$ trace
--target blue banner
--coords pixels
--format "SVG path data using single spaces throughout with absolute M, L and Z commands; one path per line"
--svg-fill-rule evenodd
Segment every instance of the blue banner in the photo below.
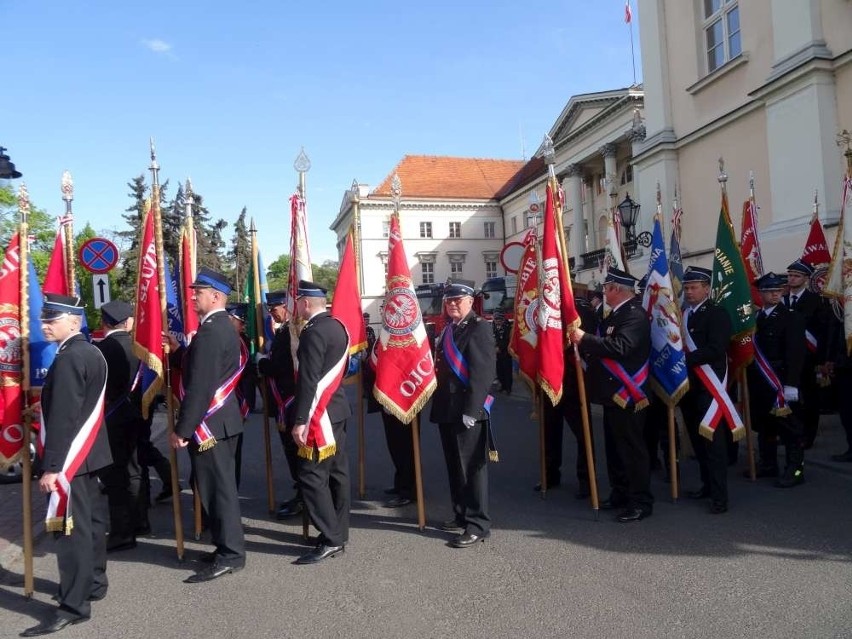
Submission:
M 46 341 L 41 328 L 41 315 L 43 303 L 43 297 L 31 256 L 28 256 L 28 293 L 29 304 L 28 308 L 30 373 L 30 384 L 32 388 L 39 388 L 43 386 L 47 372 L 55 357 L 58 347 L 58 343 Z

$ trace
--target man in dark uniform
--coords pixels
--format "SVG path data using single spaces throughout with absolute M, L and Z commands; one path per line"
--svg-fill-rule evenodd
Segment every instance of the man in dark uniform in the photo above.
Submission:
M 643 430 L 648 402 L 647 395 L 648 363 L 650 352 L 650 326 L 648 318 L 640 300 L 635 297 L 636 279 L 627 273 L 610 267 L 604 283 L 605 300 L 612 310 L 601 322 L 598 336 L 577 329 L 570 334 L 571 342 L 579 346 L 581 355 L 590 362 L 589 373 L 594 385 L 596 397 L 603 407 L 606 454 L 611 490 L 610 498 L 601 504 L 602 509 L 624 508 L 616 520 L 623 523 L 638 521 L 653 514 L 653 497 L 651 493 L 648 450 L 643 437 Z
M 282 503 L 276 513 L 276 518 L 280 520 L 300 514 L 303 510 L 303 503 L 298 480 L 298 447 L 293 439 L 292 400 L 295 394 L 295 373 L 291 343 L 289 316 L 287 309 L 287 291 L 282 289 L 266 293 L 267 309 L 277 325 L 272 341 L 269 354 L 258 357 L 257 364 L 259 374 L 266 378 L 270 391 L 270 403 L 271 417 L 275 418 L 287 463 L 296 493 L 294 497 Z M 288 402 L 291 402 L 289 411 L 284 409 Z
M 341 322 L 326 312 L 327 290 L 311 282 L 303 280 L 299 282 L 295 311 L 306 323 L 300 334 L 297 352 L 298 368 L 295 393 L 293 439 L 299 447 L 298 474 L 305 506 L 320 535 L 316 547 L 296 560 L 296 564 L 314 564 L 343 552 L 348 541 L 350 501 L 348 458 L 346 450 L 346 419 L 352 414 L 341 383 L 347 367 L 349 342 L 346 330 Z
M 255 371 L 255 367 L 247 366 L 240 377 L 238 388 L 239 393 L 238 398 L 243 406 L 250 412 L 254 412 L 256 404 L 256 395 L 257 381 Z M 247 351 L 250 351 L 250 340 L 246 328 L 246 324 L 248 317 L 248 303 L 236 303 L 234 304 L 229 304 L 226 309 L 234 327 L 237 331 Z
M 500 386 L 500 392 L 511 394 L 513 383 L 513 361 L 509 351 L 509 347 L 511 328 L 502 310 L 495 310 L 493 318 L 493 329 L 496 352 L 496 376 Z
M 560 401 L 554 407 L 547 398 L 544 402 L 545 457 L 547 485 L 548 489 L 560 486 L 563 445 L 563 420 L 567 422 L 576 440 L 577 446 L 576 472 L 578 487 L 574 497 L 585 500 L 590 494 L 590 485 L 581 412 L 578 381 L 574 361 L 574 346 L 570 345 L 564 352 L 565 364 L 563 383 L 563 394 Z M 583 330 L 594 334 L 597 330 L 598 318 L 595 311 L 586 299 L 577 297 L 574 303 L 581 320 L 580 326 Z M 541 484 L 536 484 L 535 491 L 541 491 Z
M 108 367 L 107 387 L 105 401 L 105 417 L 113 464 L 100 475 L 108 497 L 110 517 L 110 529 L 107 545 L 108 553 L 136 547 L 135 531 L 149 528 L 147 516 L 148 491 L 142 490 L 141 471 L 137 456 L 137 444 L 143 424 L 140 392 L 134 385 L 139 366 L 139 360 L 133 353 L 131 336 L 133 307 L 125 301 L 114 300 L 101 306 L 101 327 L 104 332 L 104 338 L 95 344 L 104 356 Z
M 803 482 L 804 438 L 802 422 L 790 411 L 789 405 L 799 400 L 799 388 L 806 348 L 803 316 L 781 304 L 784 282 L 783 278 L 770 271 L 755 282 L 763 301 L 763 308 L 758 312 L 755 338 L 755 360 L 748 368 L 748 380 L 752 426 L 759 433 L 758 446 L 760 452 L 759 477 L 773 477 L 778 475 L 777 444 L 779 436 L 784 443 L 786 452 L 786 466 L 783 476 L 776 481 L 778 487 L 791 487 Z
M 822 364 L 821 371 L 825 379 L 829 379 L 836 404 L 841 424 L 845 432 L 846 450 L 831 455 L 830 459 L 835 462 L 852 463 L 852 391 L 852 357 L 848 354 L 842 316 L 838 318 L 834 311 L 829 309 L 826 314 L 826 337 L 825 344 L 820 347 Z
M 371 325 L 370 327 L 370 314 L 364 311 L 363 316 L 367 340 L 367 348 L 365 352 L 369 354 L 372 352 L 372 348 L 376 341 L 376 335 L 375 331 Z
M 730 319 L 726 311 L 710 300 L 712 273 L 709 269 L 690 266 L 683 275 L 684 310 L 683 319 L 686 348 L 686 362 L 689 372 L 689 390 L 680 402 L 687 432 L 698 462 L 702 486 L 686 494 L 691 499 L 711 498 L 710 512 L 718 515 L 727 511 L 728 503 L 727 479 L 728 445 L 731 430 L 724 415 L 718 422 L 710 437 L 700 432 L 700 426 L 714 399 L 713 393 L 723 393 L 726 398 L 727 350 L 732 330 Z M 722 410 L 722 404 L 717 401 L 717 410 Z
M 788 291 L 783 297 L 784 305 L 803 316 L 805 327 L 806 349 L 800 383 L 800 401 L 793 403 L 791 409 L 804 426 L 804 449 L 811 448 L 817 434 L 820 415 L 819 397 L 820 393 L 817 376 L 819 342 L 826 340 L 826 325 L 822 297 L 809 289 L 810 278 L 814 271 L 813 267 L 799 259 L 787 266 Z
M 484 407 L 494 375 L 496 362 L 493 334 L 490 325 L 473 311 L 473 289 L 463 284 L 453 284 L 446 287 L 443 299 L 444 309 L 450 320 L 437 340 L 436 365 L 437 387 L 432 399 L 431 421 L 438 424 L 441 441 L 447 467 L 454 518 L 440 525 L 447 532 L 464 531 L 449 542 L 455 548 L 470 547 L 490 536 L 490 519 L 488 511 L 488 416 Z
M 107 501 L 101 490 L 97 474 L 112 463 L 107 432 L 103 425 L 104 397 L 107 379 L 107 366 L 102 354 L 80 333 L 84 306 L 79 298 L 46 293 L 41 317 L 43 332 L 47 340 L 59 344 L 57 355 L 47 374 L 41 396 L 42 425 L 39 438 L 43 446 L 43 473 L 39 481 L 40 492 L 50 495 L 46 525 L 54 534 L 59 573 L 58 608 L 48 620 L 23 632 L 22 636 L 37 636 L 57 632 L 69 625 L 88 621 L 91 613 L 91 602 L 105 598 L 108 586 L 106 574 L 106 535 L 108 519 Z M 79 446 L 81 439 L 92 444 Z
M 245 546 L 235 474 L 235 459 L 238 437 L 243 431 L 243 420 L 234 391 L 238 381 L 242 359 L 239 338 L 231 324 L 225 309 L 231 287 L 225 276 L 203 266 L 191 286 L 194 309 L 199 316 L 199 328 L 188 348 L 177 350 L 173 356 L 175 360 L 183 359 L 182 371 L 184 392 L 174 432 L 170 437 L 173 448 L 188 447 L 202 504 L 212 535 L 215 551 L 201 556 L 206 568 L 186 579 L 186 583 L 198 583 L 212 580 L 243 568 L 245 564 Z M 171 347 L 176 348 L 178 343 L 170 336 Z

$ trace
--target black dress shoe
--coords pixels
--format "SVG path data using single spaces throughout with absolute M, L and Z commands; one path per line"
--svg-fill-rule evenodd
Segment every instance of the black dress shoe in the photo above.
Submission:
M 703 487 L 697 490 L 688 491 L 686 494 L 687 498 L 696 500 L 701 499 L 710 498 L 710 491 L 708 487 Z
M 185 579 L 183 583 L 201 583 L 214 580 L 222 576 L 239 571 L 241 567 L 230 566 L 214 562 L 199 572 Z
M 106 551 L 109 553 L 132 549 L 136 548 L 137 544 L 136 540 L 131 537 L 114 537 L 110 534 L 107 540 Z
M 552 482 L 548 481 L 546 488 L 549 490 L 557 488 L 561 485 L 561 481 L 557 481 Z M 541 492 L 542 488 L 542 483 L 537 483 L 534 487 L 534 492 Z
M 294 564 L 300 565 L 315 564 L 327 558 L 336 556 L 338 554 L 345 552 L 345 545 L 336 546 L 328 545 L 324 543 L 319 543 L 313 550 L 295 560 Z
M 640 508 L 628 508 L 618 515 L 616 519 L 619 523 L 627 523 L 636 522 L 648 517 L 652 513 L 644 511 Z
M 304 508 L 302 501 L 291 501 L 281 506 L 276 513 L 276 519 L 281 520 L 286 519 L 301 514 Z
M 624 507 L 625 503 L 620 500 L 610 498 L 600 502 L 599 507 L 602 510 L 613 510 Z
M 460 535 L 449 542 L 452 547 L 457 548 L 468 548 L 473 546 L 480 542 L 484 542 L 490 535 L 490 533 L 486 533 L 483 535 L 479 535 L 471 533 L 465 533 Z
M 402 496 L 398 496 L 389 500 L 385 503 L 385 507 L 390 508 L 397 508 L 405 506 L 413 503 L 413 500 L 407 497 Z
M 60 631 L 70 625 L 82 623 L 89 620 L 89 617 L 79 617 L 71 618 L 63 616 L 56 616 L 51 620 L 25 630 L 19 634 L 23 637 L 32 637 L 45 635 Z
M 91 602 L 102 601 L 106 596 L 107 592 L 108 591 L 104 590 L 96 593 L 92 593 L 87 597 L 87 601 Z
M 442 522 L 438 524 L 437 528 L 443 531 L 448 532 L 456 532 L 464 530 L 465 526 L 466 525 L 458 523 L 455 519 L 451 519 Z
M 727 512 L 728 510 L 727 504 L 722 502 L 712 501 L 709 512 L 712 514 L 722 514 Z

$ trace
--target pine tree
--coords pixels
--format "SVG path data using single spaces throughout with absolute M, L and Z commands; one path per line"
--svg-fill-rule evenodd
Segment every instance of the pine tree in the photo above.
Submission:
M 242 295 L 242 285 L 245 280 L 250 268 L 251 260 L 251 242 L 245 220 L 247 213 L 246 207 L 243 208 L 234 226 L 234 231 L 229 258 L 234 270 L 232 279 L 236 290 Z
M 185 214 L 185 197 L 183 186 L 179 182 L 175 196 L 171 201 L 162 211 L 162 224 L 164 252 L 168 256 L 170 260 L 176 260 L 178 255 L 182 222 Z
M 211 215 L 208 209 L 203 205 L 203 196 L 194 191 L 194 204 L 193 213 L 195 222 L 197 238 L 197 268 L 204 266 L 221 272 L 222 268 L 224 243 L 222 239 L 222 230 L 227 226 L 227 222 L 221 218 L 214 224 L 210 224 Z
M 145 209 L 145 200 L 148 190 L 143 173 L 132 179 L 127 185 L 130 190 L 129 195 L 133 202 L 122 216 L 129 228 L 116 233 L 121 241 L 119 248 L 122 258 L 120 268 L 117 273 L 115 285 L 119 297 L 123 299 L 134 299 L 138 264 L 138 247 Z

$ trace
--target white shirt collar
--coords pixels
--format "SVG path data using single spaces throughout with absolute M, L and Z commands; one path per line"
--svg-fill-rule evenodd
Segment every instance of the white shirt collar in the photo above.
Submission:
M 223 312 L 226 310 L 223 308 L 217 308 L 212 310 L 206 314 L 199 320 L 199 324 L 203 324 L 206 320 L 214 314 L 218 312 Z

